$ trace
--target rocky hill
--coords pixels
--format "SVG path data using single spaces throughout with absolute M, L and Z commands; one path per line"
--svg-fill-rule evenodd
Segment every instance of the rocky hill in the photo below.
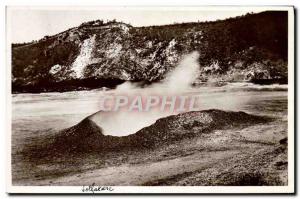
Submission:
M 277 11 L 269 11 L 256 14 L 248 14 L 244 16 L 211 22 L 188 23 L 146 27 L 134 27 L 128 24 L 112 21 L 105 23 L 101 20 L 91 21 L 52 36 L 45 36 L 42 40 L 20 44 L 12 44 L 12 92 L 29 92 L 62 91 L 103 87 L 113 87 L 127 80 L 152 82 L 162 79 L 166 73 L 174 68 L 179 60 L 185 55 L 193 51 L 200 51 L 199 81 L 205 81 L 213 79 L 219 81 L 242 81 L 246 80 L 259 82 L 267 80 L 283 83 L 287 81 L 287 12 Z

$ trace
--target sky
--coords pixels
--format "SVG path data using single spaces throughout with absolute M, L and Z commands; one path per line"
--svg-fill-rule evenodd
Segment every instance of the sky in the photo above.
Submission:
M 150 7 L 146 8 L 140 7 L 104 7 L 100 8 L 90 7 L 73 7 L 69 8 L 63 7 L 9 7 L 7 11 L 7 25 L 11 42 L 16 43 L 28 42 L 34 40 L 42 39 L 46 35 L 53 35 L 79 25 L 84 22 L 99 19 L 106 21 L 114 19 L 136 26 L 164 25 L 167 24 L 186 22 L 209 21 L 213 21 L 219 19 L 225 19 L 231 17 L 239 16 L 251 12 L 257 12 L 257 10 L 250 9 L 219 9 L 183 7 Z

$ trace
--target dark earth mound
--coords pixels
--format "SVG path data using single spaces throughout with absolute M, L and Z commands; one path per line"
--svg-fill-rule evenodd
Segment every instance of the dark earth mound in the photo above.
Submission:
M 203 111 L 182 113 L 183 114 L 174 115 L 159 119 L 153 124 L 140 130 L 133 134 L 126 136 L 118 137 L 107 135 L 103 135 L 101 129 L 98 125 L 88 118 L 82 120 L 79 124 L 59 132 L 56 136 L 50 139 L 48 137 L 46 143 L 42 143 L 42 146 L 30 147 L 38 150 L 32 151 L 30 154 L 40 157 L 47 156 L 53 156 L 74 153 L 99 152 L 112 151 L 120 151 L 146 149 L 152 149 L 162 145 L 167 145 L 180 140 L 192 138 L 199 135 L 209 133 L 218 129 L 227 129 L 240 127 L 244 127 L 255 124 L 270 122 L 272 119 L 266 117 L 251 115 L 244 112 L 233 112 L 217 110 L 212 109 Z
M 32 144 L 25 147 L 22 153 L 13 155 L 13 184 L 18 185 L 67 185 L 78 186 L 91 184 L 120 186 L 125 185 L 179 185 L 204 186 L 209 185 L 230 186 L 234 185 L 238 186 L 287 185 L 287 146 L 286 127 L 279 119 L 252 115 L 242 112 L 233 112 L 214 110 L 184 113 L 163 118 L 131 135 L 120 137 L 104 135 L 101 128 L 88 117 L 76 125 L 50 136 L 32 140 Z

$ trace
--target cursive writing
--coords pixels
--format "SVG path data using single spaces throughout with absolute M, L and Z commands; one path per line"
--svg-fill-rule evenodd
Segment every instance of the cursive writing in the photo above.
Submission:
M 110 192 L 114 190 L 111 186 L 96 186 L 94 182 L 92 185 L 87 186 L 83 186 L 82 188 L 82 192 L 90 192 L 88 193 L 103 192 L 108 191 Z

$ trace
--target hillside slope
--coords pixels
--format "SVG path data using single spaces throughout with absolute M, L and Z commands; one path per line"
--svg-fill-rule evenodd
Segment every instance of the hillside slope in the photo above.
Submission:
M 65 91 L 79 89 L 105 87 L 113 87 L 125 81 L 145 81 L 150 82 L 162 79 L 167 72 L 176 66 L 177 62 L 185 55 L 194 51 L 200 51 L 199 82 L 214 79 L 225 81 L 258 80 L 267 80 L 286 82 L 287 78 L 287 12 L 277 11 L 269 11 L 256 14 L 248 14 L 244 16 L 212 22 L 204 22 L 145 27 L 133 27 L 129 24 L 113 21 L 105 23 L 100 20 L 84 23 L 79 26 L 52 36 L 45 36 L 42 40 L 21 44 L 12 44 L 12 88 L 13 92 Z

